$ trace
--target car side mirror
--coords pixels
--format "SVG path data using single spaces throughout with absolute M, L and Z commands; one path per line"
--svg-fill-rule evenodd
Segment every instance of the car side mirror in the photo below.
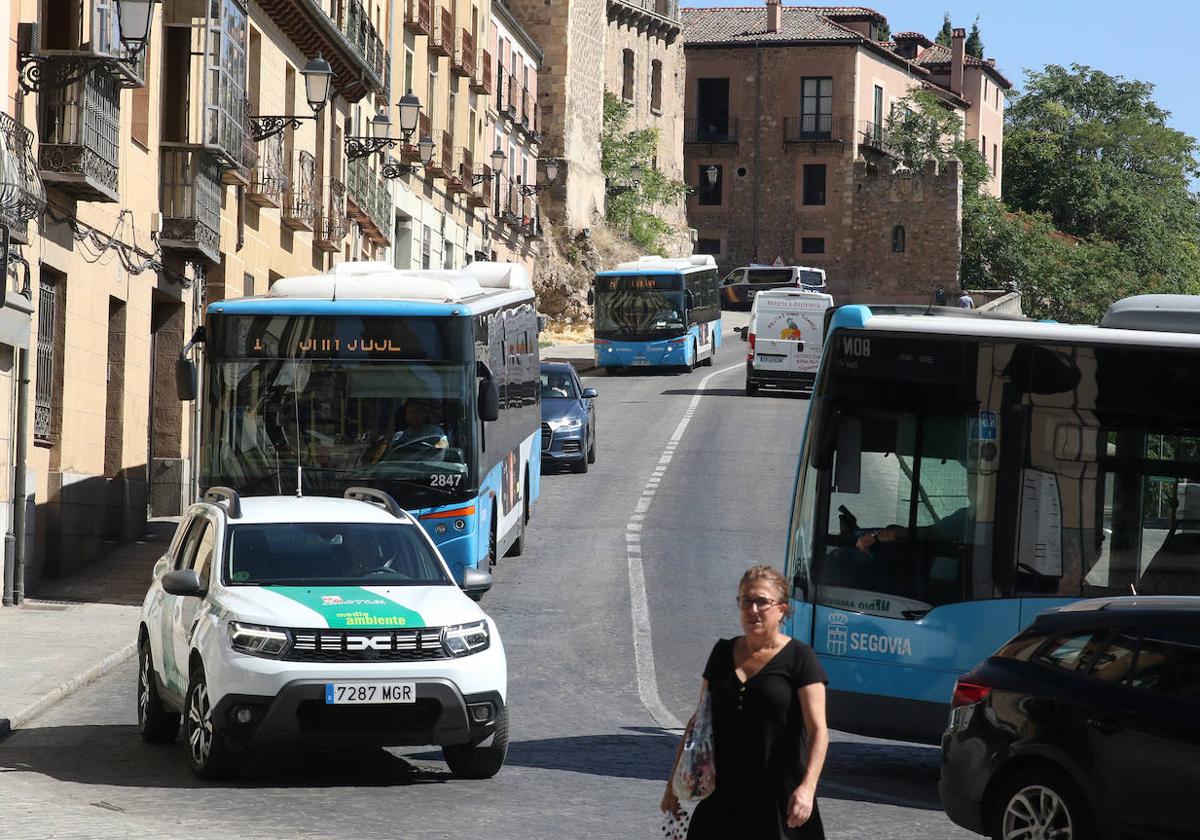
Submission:
M 167 573 L 162 579 L 163 589 L 169 594 L 178 596 L 203 598 L 207 593 L 207 584 L 194 569 L 179 569 Z
M 748 325 L 743 327 L 735 328 L 735 332 L 739 333 L 740 340 L 744 342 L 748 341 Z
M 479 601 L 485 593 L 489 591 L 493 582 L 491 573 L 478 569 L 467 568 L 464 572 L 461 588 L 468 597 L 475 601 Z
M 478 386 L 477 403 L 477 412 L 480 419 L 486 422 L 496 421 L 499 417 L 499 394 L 494 377 L 489 369 L 480 361 L 477 365 L 477 373 L 481 378 Z
M 598 397 L 598 391 L 594 388 L 585 388 L 582 392 L 582 397 L 585 399 L 593 399 Z

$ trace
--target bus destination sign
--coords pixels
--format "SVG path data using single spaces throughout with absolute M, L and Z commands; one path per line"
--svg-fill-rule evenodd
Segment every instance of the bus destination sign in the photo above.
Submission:
M 596 278 L 598 291 L 676 291 L 681 289 L 682 278 L 678 276 L 664 275 L 622 275 L 618 276 L 600 276 Z

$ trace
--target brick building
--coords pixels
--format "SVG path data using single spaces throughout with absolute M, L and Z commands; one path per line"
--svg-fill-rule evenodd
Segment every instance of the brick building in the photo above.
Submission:
M 573 229 L 588 228 L 605 213 L 605 185 L 600 163 L 599 139 L 603 122 L 603 96 L 606 88 L 632 106 L 629 129 L 656 127 L 661 134 L 655 165 L 672 178 L 682 178 L 682 102 L 685 77 L 678 0 L 528 0 L 504 0 L 544 53 L 539 79 L 539 94 L 544 130 L 542 154 L 561 161 L 558 182 L 544 195 L 544 207 L 553 219 Z M 665 218 L 682 227 L 686 223 L 683 206 L 660 208 Z
M 963 119 L 966 136 L 982 145 L 993 172 L 986 188 L 999 195 L 1004 93 L 1011 86 L 990 61 L 966 60 L 963 30 L 955 30 L 952 49 L 935 46 L 916 33 L 903 33 L 887 43 L 878 38 L 887 22 L 881 14 L 862 7 L 791 7 L 770 0 L 761 8 L 685 9 L 682 16 L 687 63 L 684 147 L 686 181 L 695 189 L 688 201 L 688 220 L 697 231 L 697 251 L 714 255 L 723 269 L 775 260 L 824 268 L 838 302 L 868 299 L 925 302 L 935 287 L 957 288 L 961 235 L 961 172 L 957 164 L 913 173 L 889 155 L 885 124 L 893 106 L 915 88 L 930 91 Z

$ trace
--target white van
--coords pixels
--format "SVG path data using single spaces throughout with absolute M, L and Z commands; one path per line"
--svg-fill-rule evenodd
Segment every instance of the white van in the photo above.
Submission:
M 824 293 L 794 289 L 775 289 L 760 292 L 754 296 L 749 326 L 741 329 L 742 338 L 749 343 L 746 373 L 746 395 L 755 395 L 761 384 L 811 391 L 822 355 L 825 312 L 834 305 L 832 297 Z
M 765 266 L 756 264 L 732 270 L 722 281 L 720 290 L 722 307 L 728 309 L 749 309 L 757 293 L 773 288 L 795 288 L 819 292 L 825 292 L 826 277 L 824 269 L 801 266 Z

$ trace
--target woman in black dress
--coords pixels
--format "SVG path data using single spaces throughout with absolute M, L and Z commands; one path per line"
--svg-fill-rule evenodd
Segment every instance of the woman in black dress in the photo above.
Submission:
M 692 817 L 688 840 L 823 840 L 824 834 L 814 794 L 829 744 L 825 715 L 825 673 L 810 647 L 783 634 L 781 627 L 788 610 L 785 579 L 769 566 L 754 566 L 745 573 L 737 590 L 743 635 L 732 640 L 722 639 L 715 644 L 704 672 L 704 688 L 711 691 L 716 772 L 714 793 L 699 804 Z M 678 811 L 679 805 L 668 781 L 661 809 Z

